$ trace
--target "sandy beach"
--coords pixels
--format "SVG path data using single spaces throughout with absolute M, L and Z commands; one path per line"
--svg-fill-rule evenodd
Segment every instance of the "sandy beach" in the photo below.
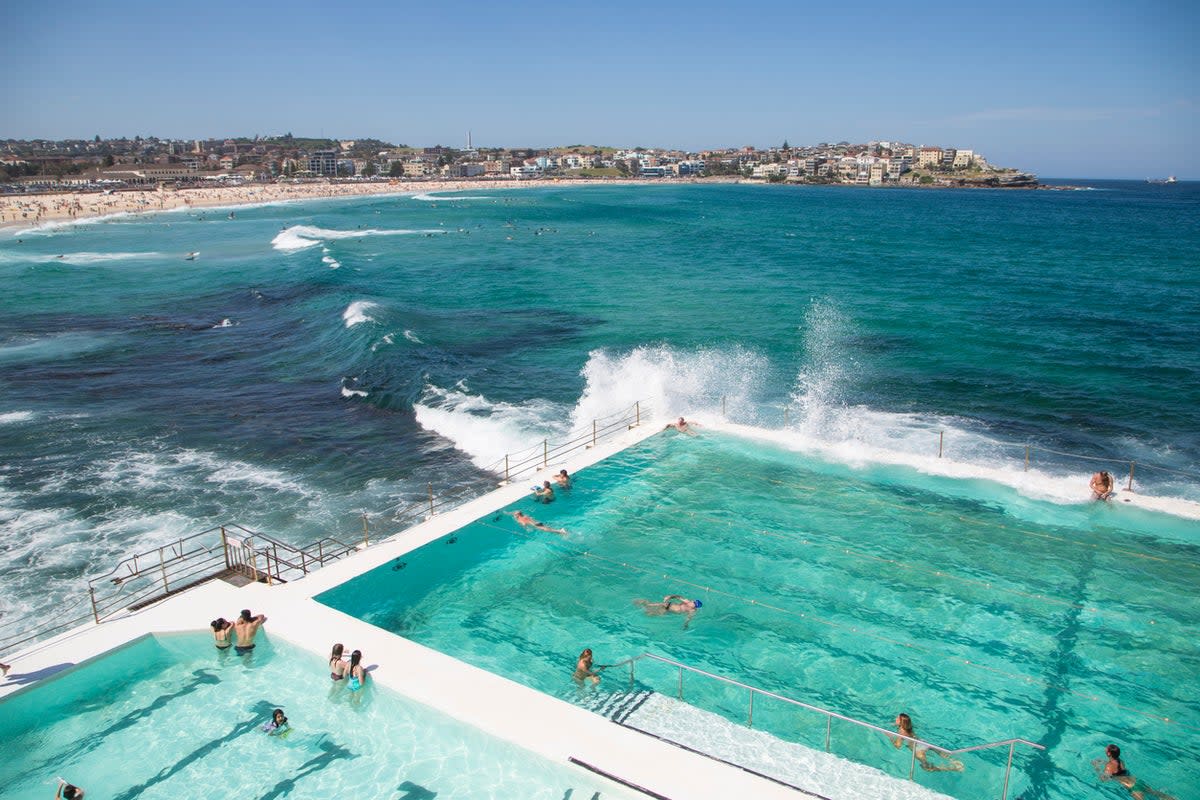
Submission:
M 608 179 L 592 181 L 549 180 L 468 180 L 413 182 L 340 182 L 264 183 L 180 189 L 123 190 L 109 194 L 93 192 L 70 192 L 3 196 L 0 200 L 0 227 L 24 227 L 67 220 L 79 220 L 113 215 L 156 212 L 182 208 L 197 208 L 256 204 L 363 195 L 406 194 L 453 191 L 479 191 L 564 185 L 602 184 L 606 185 L 662 183 L 662 181 Z

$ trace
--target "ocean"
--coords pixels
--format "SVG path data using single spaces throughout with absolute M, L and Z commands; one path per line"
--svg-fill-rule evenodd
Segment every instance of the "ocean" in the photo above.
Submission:
M 1087 476 L 1103 467 L 1124 487 L 1133 461 L 1136 494 L 1155 497 L 1163 523 L 1194 557 L 1200 538 L 1200 186 L 1087 180 L 1065 191 L 940 190 L 740 185 L 550 186 L 441 195 L 385 196 L 172 212 L 0 232 L 0 522 L 0 626 L 46 621 L 124 557 L 230 521 L 300 545 L 327 534 L 350 540 L 361 537 L 364 512 L 375 535 L 395 532 L 394 511 L 427 495 L 495 484 L 487 464 L 637 403 L 661 417 L 683 414 L 711 424 L 726 419 L 848 464 L 881 463 L 958 478 L 958 493 L 998 484 L 1024 500 L 1069 506 L 1088 502 Z

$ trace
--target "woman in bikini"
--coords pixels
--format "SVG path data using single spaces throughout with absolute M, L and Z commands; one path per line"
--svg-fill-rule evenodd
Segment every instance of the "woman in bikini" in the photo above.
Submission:
M 329 661 L 330 675 L 331 680 L 335 682 L 343 680 L 346 676 L 349 668 L 343 657 L 343 653 L 344 649 L 342 643 L 336 643 L 332 649 Z
M 231 635 L 233 628 L 233 624 L 223 618 L 219 618 L 210 622 L 213 632 L 215 647 L 219 650 L 227 650 L 231 645 Z

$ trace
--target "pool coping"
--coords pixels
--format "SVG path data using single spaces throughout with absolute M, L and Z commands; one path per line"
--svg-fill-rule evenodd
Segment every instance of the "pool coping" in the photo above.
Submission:
M 395 692 L 556 763 L 583 762 L 589 772 L 613 776 L 628 784 L 620 790 L 676 800 L 738 796 L 769 800 L 819 794 L 788 786 L 628 729 L 586 709 L 466 663 L 321 604 L 313 597 L 529 495 L 528 476 L 436 516 L 295 582 L 271 586 L 255 583 L 242 587 L 212 580 L 145 608 L 97 625 L 85 625 L 37 644 L 13 656 L 14 671 L 0 685 L 0 701 L 59 672 L 107 654 L 147 634 L 208 631 L 208 620 L 218 616 L 234 617 L 242 607 L 267 616 L 263 634 L 325 658 L 334 641 L 362 650 L 373 680 Z M 576 472 L 661 433 L 660 421 L 647 422 L 536 473 L 535 479 L 546 479 L 563 467 Z M 916 783 L 897 780 L 897 796 L 922 798 L 939 796 Z

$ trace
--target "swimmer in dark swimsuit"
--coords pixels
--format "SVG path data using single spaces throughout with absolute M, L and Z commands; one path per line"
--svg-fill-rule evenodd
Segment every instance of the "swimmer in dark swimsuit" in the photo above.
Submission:
M 215 647 L 220 650 L 227 650 L 231 645 L 230 636 L 233 629 L 233 624 L 229 622 L 222 617 L 212 621 L 210 624 L 212 628 L 215 642 Z
M 1176 799 L 1147 785 L 1131 774 L 1122 761 L 1120 748 L 1114 744 L 1109 744 L 1106 748 L 1107 763 L 1100 772 L 1101 781 L 1114 780 L 1130 791 L 1132 796 L 1136 800 L 1145 800 L 1149 797 L 1159 800 L 1174 800 Z M 1093 763 L 1098 765 L 1098 761 Z
M 330 670 L 330 677 L 332 681 L 340 681 L 345 678 L 348 670 L 348 666 L 342 657 L 344 650 L 342 643 L 338 643 L 333 646 L 329 662 Z
M 267 621 L 266 616 L 261 614 L 256 616 L 252 616 L 250 609 L 243 609 L 239 618 L 233 625 L 236 636 L 236 640 L 234 650 L 237 655 L 244 655 L 254 649 L 254 638 L 263 623 Z

